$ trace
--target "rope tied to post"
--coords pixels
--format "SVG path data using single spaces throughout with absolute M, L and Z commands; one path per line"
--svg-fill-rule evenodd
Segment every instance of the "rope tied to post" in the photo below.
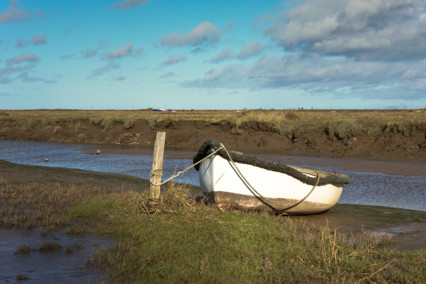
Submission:
M 196 166 L 212 156 L 215 155 L 221 150 L 225 148 L 223 145 L 217 149 L 202 159 L 188 167 L 181 171 L 171 176 L 167 179 L 164 181 L 160 183 L 155 183 L 152 181 L 152 177 L 155 176 L 162 175 L 163 171 L 161 170 L 152 170 L 151 172 L 151 176 L 150 183 L 155 186 L 159 186 L 163 185 L 177 177 L 178 177 L 183 174 L 190 169 Z M 161 171 L 160 175 L 159 172 L 159 171 Z
M 150 177 L 161 176 L 163 175 L 163 170 L 161 169 L 157 169 L 155 170 L 151 170 L 150 175 Z

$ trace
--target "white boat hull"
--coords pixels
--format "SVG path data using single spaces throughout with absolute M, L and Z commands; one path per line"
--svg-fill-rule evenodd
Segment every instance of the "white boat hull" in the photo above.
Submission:
M 234 208 L 240 209 L 261 211 L 264 210 L 279 212 L 280 209 L 292 206 L 305 198 L 301 203 L 283 212 L 289 215 L 300 215 L 321 213 L 328 210 L 337 203 L 342 192 L 343 186 L 328 184 L 315 186 L 304 183 L 293 177 L 284 173 L 269 170 L 251 165 L 240 163 L 235 163 L 240 172 L 248 182 L 257 192 L 253 192 L 237 171 L 234 168 L 231 162 L 217 155 L 205 159 L 200 165 L 199 172 L 200 184 L 203 191 L 206 195 L 212 197 L 217 206 L 223 210 Z M 264 201 L 274 205 L 274 211 L 270 206 L 266 205 Z M 310 177 L 316 178 L 315 175 L 304 174 Z

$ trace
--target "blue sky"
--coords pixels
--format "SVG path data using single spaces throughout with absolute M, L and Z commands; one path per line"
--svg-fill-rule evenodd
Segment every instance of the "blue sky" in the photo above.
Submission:
M 263 1 L 143 0 L 74 0 L 0 0 L 0 109 L 27 109 L 50 108 L 81 109 L 136 109 L 152 107 L 183 109 L 232 109 L 253 108 L 278 109 L 299 108 L 426 108 L 426 2 L 422 0 L 367 0 Z

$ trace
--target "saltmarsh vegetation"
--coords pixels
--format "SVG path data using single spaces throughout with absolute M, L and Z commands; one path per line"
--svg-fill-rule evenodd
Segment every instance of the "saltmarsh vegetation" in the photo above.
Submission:
M 234 134 L 242 134 L 247 126 L 254 123 L 266 124 L 270 125 L 269 130 L 274 131 L 286 136 L 295 138 L 300 135 L 313 132 L 322 133 L 340 140 L 362 134 L 371 137 L 376 137 L 382 134 L 391 133 L 407 136 L 414 135 L 418 128 L 424 129 L 426 122 L 426 109 L 419 109 L 415 110 L 193 110 L 182 110 L 163 112 L 153 112 L 149 110 L 19 110 L 1 110 L 0 115 L 0 135 L 6 135 L 11 129 L 18 130 L 24 130 L 38 127 L 48 132 L 55 132 L 55 126 L 65 123 L 78 128 L 79 123 L 87 123 L 100 127 L 107 132 L 114 126 L 120 126 L 127 131 L 140 123 L 148 125 L 151 130 L 161 126 L 166 127 L 175 121 L 204 121 L 210 123 L 228 125 Z
M 388 239 L 367 236 L 366 234 L 346 235 L 326 227 L 314 228 L 299 219 L 273 216 L 266 214 L 234 211 L 220 212 L 214 207 L 188 198 L 188 187 L 169 183 L 162 198 L 162 207 L 154 214 L 145 214 L 146 192 L 134 189 L 122 190 L 118 184 L 116 190 L 99 188 L 91 185 L 76 182 L 64 183 L 46 183 L 47 176 L 40 182 L 25 183 L 3 176 L 0 180 L 0 227 L 34 226 L 40 224 L 47 226 L 69 226 L 69 233 L 89 232 L 111 236 L 116 240 L 116 246 L 110 249 L 101 249 L 87 262 L 108 269 L 112 280 L 149 283 L 164 282 L 199 282 L 203 283 L 220 282 L 230 283 L 241 282 L 286 282 L 354 283 L 358 282 L 425 283 L 426 255 L 425 250 L 411 251 L 392 250 L 383 246 Z M 61 249 L 60 243 L 46 245 L 47 250 Z

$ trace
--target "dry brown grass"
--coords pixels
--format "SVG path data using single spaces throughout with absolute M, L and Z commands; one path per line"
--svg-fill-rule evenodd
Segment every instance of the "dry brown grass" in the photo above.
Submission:
M 24 124 L 28 126 L 40 123 L 44 126 L 54 124 L 58 122 L 71 122 L 77 120 L 88 120 L 92 123 L 106 127 L 115 122 L 121 122 L 125 128 L 131 127 L 135 121 L 140 120 L 153 121 L 179 121 L 196 120 L 212 122 L 226 121 L 231 122 L 236 125 L 250 121 L 275 123 L 286 122 L 310 122 L 323 123 L 343 120 L 347 120 L 363 122 L 369 122 L 374 121 L 387 123 L 406 122 L 426 122 L 426 109 L 420 109 L 418 110 L 242 110 L 204 110 L 165 112 L 155 112 L 148 110 L 3 110 L 0 119 L 9 120 L 15 120 L 18 124 Z

